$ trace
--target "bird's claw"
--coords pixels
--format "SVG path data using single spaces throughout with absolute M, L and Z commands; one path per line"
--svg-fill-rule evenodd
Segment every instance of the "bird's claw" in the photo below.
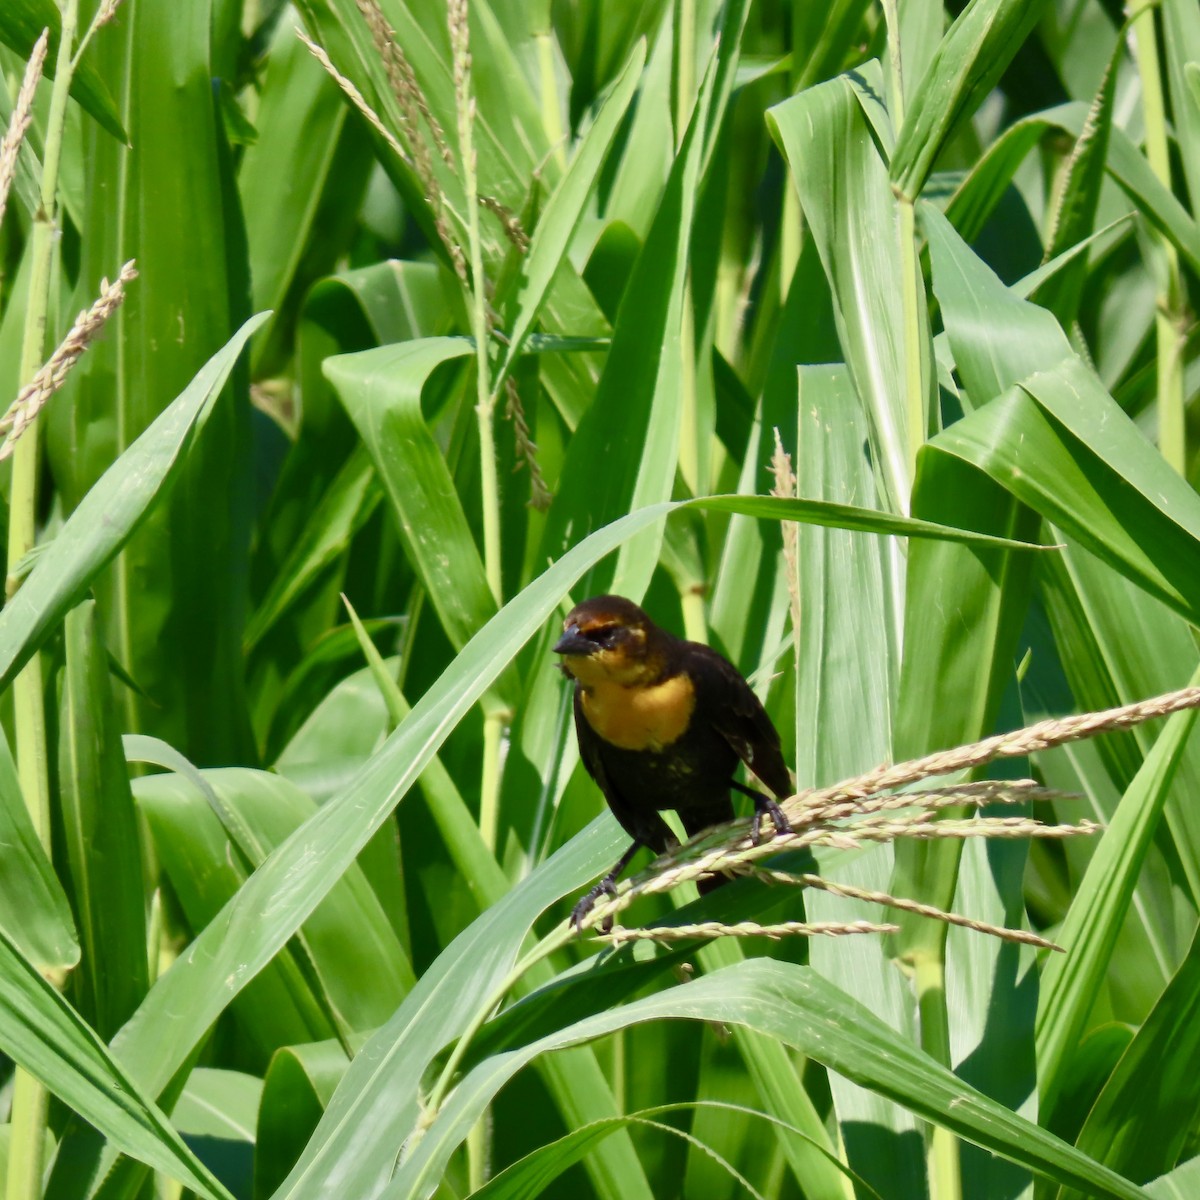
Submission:
M 760 795 L 756 800 L 755 812 L 752 819 L 753 829 L 753 844 L 757 846 L 762 843 L 762 816 L 769 817 L 775 828 L 774 836 L 778 837 L 793 832 L 789 821 L 776 801 Z
M 577 933 L 583 933 L 582 924 L 594 907 L 597 900 L 602 896 L 616 897 L 617 891 L 612 876 L 606 876 L 577 902 L 572 911 L 570 920 Z M 603 920 L 599 927 L 600 932 L 606 934 L 612 931 L 613 919 L 611 915 Z

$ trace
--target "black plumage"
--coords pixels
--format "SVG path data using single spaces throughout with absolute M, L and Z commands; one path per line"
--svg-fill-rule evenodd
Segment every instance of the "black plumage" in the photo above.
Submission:
M 599 596 L 580 604 L 565 618 L 563 635 L 554 647 L 565 673 L 574 679 L 574 714 L 581 759 L 633 844 L 612 871 L 576 905 L 572 920 L 579 924 L 601 894 L 613 892 L 615 880 L 641 845 L 661 854 L 676 842 L 659 811 L 675 809 L 689 837 L 735 816 L 729 790 L 738 789 L 754 799 L 756 839 L 763 815 L 770 816 L 778 833 L 790 829 L 776 801 L 733 779 L 741 761 L 781 800 L 792 793 L 791 778 L 782 755 L 778 733 L 745 679 L 727 659 L 707 646 L 675 637 L 655 625 L 641 608 L 621 596 Z M 723 882 L 718 876 L 700 882 L 702 892 Z

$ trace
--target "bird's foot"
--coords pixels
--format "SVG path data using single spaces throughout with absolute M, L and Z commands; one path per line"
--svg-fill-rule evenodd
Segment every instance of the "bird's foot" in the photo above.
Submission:
M 758 793 L 755 797 L 755 812 L 753 818 L 753 845 L 759 845 L 762 841 L 762 817 L 769 817 L 774 826 L 776 837 L 793 832 L 789 821 L 776 801 Z
M 597 900 L 602 896 L 616 897 L 617 893 L 613 876 L 609 874 L 581 898 L 572 910 L 570 921 L 578 933 L 583 933 L 582 924 L 594 907 Z M 602 921 L 599 927 L 601 933 L 610 933 L 613 926 L 613 919 L 611 915 Z

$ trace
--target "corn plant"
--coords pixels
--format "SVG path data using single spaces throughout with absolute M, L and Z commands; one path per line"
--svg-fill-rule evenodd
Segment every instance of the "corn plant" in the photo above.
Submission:
M 0 18 L 0 371 L 0 479 L 8 562 L 0 631 L 0 1172 L 6 1200 L 499 1197 L 1186 1197 L 1197 1193 L 1200 814 L 1196 812 L 1200 515 L 1192 403 L 1199 385 L 1191 297 L 1200 275 L 1200 11 L 1192 0 L 881 1 L 601 0 L 5 0 Z M 577 759 L 568 691 L 551 650 L 572 603 L 608 591 L 632 597 L 675 633 L 716 646 L 750 679 L 780 731 L 796 781 L 791 835 L 754 845 L 745 817 L 634 868 L 578 932 L 566 914 L 627 843 Z M 694 880 L 715 871 L 731 882 L 700 899 Z

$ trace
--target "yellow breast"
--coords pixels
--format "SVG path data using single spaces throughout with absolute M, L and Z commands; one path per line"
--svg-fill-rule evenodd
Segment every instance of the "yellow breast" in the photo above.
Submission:
M 659 751 L 676 741 L 687 729 L 695 704 L 693 683 L 685 672 L 651 686 L 625 686 L 611 681 L 599 681 L 583 689 L 581 699 L 584 714 L 591 727 L 606 741 L 622 749 Z

